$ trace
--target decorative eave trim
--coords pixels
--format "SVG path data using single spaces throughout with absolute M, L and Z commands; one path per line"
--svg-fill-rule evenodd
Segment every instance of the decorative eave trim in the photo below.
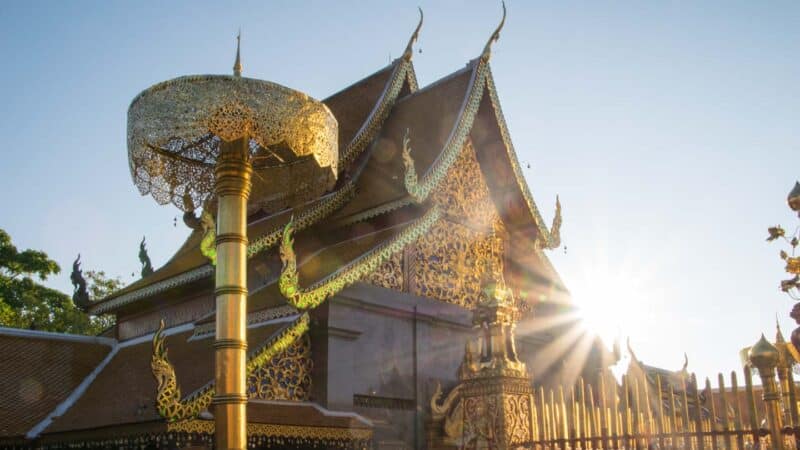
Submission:
M 411 197 L 406 196 L 397 200 L 391 201 L 339 220 L 334 223 L 334 227 L 340 227 L 364 221 L 383 214 L 396 210 L 415 202 Z
M 486 85 L 504 145 L 519 189 L 527 205 L 538 231 L 537 245 L 545 249 L 557 248 L 560 244 L 560 205 L 557 200 L 556 215 L 553 222 L 552 230 L 548 229 L 534 200 L 521 169 L 500 104 L 496 89 L 490 69 L 487 64 L 486 77 Z
M 305 210 L 294 219 L 297 229 L 301 230 L 310 226 L 329 215 L 343 206 L 353 195 L 355 191 L 355 183 L 351 180 L 338 190 L 319 200 L 318 203 Z M 272 230 L 249 243 L 247 247 L 247 257 L 250 258 L 261 252 L 269 249 L 278 243 L 283 231 L 284 223 L 276 227 Z
M 89 309 L 90 314 L 97 315 L 103 314 L 119 307 L 160 293 L 195 281 L 209 277 L 214 274 L 215 268 L 210 265 L 204 265 L 185 272 L 122 295 L 108 300 L 104 300 L 90 306 Z
M 301 310 L 314 308 L 325 300 L 379 267 L 383 263 L 396 253 L 400 251 L 430 229 L 442 216 L 441 210 L 435 204 L 426 213 L 386 242 L 378 246 L 326 277 L 305 288 L 299 286 L 296 259 L 292 246 L 291 231 L 291 223 L 287 226 L 281 246 L 281 258 L 284 264 L 279 280 L 279 287 L 281 292 L 293 306 Z
M 367 441 L 371 439 L 373 433 L 371 429 L 306 426 L 247 423 L 247 433 L 248 437 L 262 436 L 272 438 L 279 438 L 298 439 L 315 443 L 331 444 L 335 446 L 336 442 L 347 441 Z M 168 424 L 167 428 L 168 432 L 181 432 L 214 435 L 214 421 L 208 420 L 190 420 Z
M 410 91 L 412 93 L 416 92 L 419 88 L 418 82 L 415 71 L 412 64 L 409 62 L 410 67 L 406 72 L 406 79 L 409 85 Z
M 340 172 L 352 162 L 367 146 L 376 137 L 396 100 L 405 82 L 410 79 L 416 82 L 412 63 L 404 58 L 399 58 L 394 62 L 395 67 L 389 80 L 377 102 L 365 121 L 340 156 L 339 167 Z

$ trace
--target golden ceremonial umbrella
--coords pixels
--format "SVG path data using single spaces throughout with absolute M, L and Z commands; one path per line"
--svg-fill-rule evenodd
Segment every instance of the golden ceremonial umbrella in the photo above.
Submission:
M 156 84 L 142 92 L 132 101 L 128 113 L 128 151 L 131 174 L 142 195 L 150 194 L 160 204 L 171 203 L 188 213 L 200 206 L 211 209 L 216 203 L 216 295 L 215 386 L 214 404 L 216 449 L 246 448 L 246 384 L 245 375 L 247 282 L 246 275 L 247 212 L 259 209 L 275 211 L 315 198 L 333 186 L 337 176 L 337 121 L 326 106 L 302 93 L 268 81 L 242 77 L 238 44 L 233 76 L 219 75 L 184 76 Z

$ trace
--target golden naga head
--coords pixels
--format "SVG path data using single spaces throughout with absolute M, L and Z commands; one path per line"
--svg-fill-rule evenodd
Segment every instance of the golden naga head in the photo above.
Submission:
M 403 54 L 403 58 L 407 61 L 410 61 L 413 55 L 413 45 L 417 42 L 421 28 L 423 23 L 424 15 L 421 7 L 418 7 L 420 18 L 417 26 L 415 30 L 411 36 L 405 49 Z
M 500 36 L 500 32 L 504 25 L 506 18 L 506 12 L 507 14 L 505 3 L 501 1 L 503 13 L 501 21 L 486 43 L 482 53 L 481 57 L 484 61 L 488 61 L 491 55 L 491 45 L 498 40 Z

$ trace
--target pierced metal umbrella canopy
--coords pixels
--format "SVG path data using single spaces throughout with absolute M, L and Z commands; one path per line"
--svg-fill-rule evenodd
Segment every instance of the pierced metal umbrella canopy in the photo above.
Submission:
M 128 148 L 130 169 L 135 183 L 142 195 L 151 194 L 159 204 L 172 203 L 184 211 L 191 211 L 204 204 L 214 189 L 214 168 L 220 154 L 221 142 L 247 138 L 255 177 L 249 206 L 279 209 L 314 198 L 332 187 L 336 180 L 338 155 L 337 122 L 326 106 L 302 93 L 268 81 L 225 75 L 199 75 L 181 77 L 156 84 L 139 94 L 132 102 L 128 112 Z

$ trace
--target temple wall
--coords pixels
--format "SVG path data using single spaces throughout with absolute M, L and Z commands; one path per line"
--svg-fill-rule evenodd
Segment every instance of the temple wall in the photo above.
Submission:
M 326 316 L 327 332 L 312 335 L 312 352 L 315 356 L 315 383 L 324 383 L 328 386 L 314 386 L 315 400 L 334 410 L 351 410 L 371 419 L 376 425 L 376 442 L 420 448 L 424 443 L 424 420 L 429 410 L 429 401 L 438 380 L 446 387 L 455 383 L 457 369 L 463 356 L 464 343 L 471 334 L 471 313 L 460 307 L 429 299 L 364 284 L 358 284 L 344 291 L 329 301 Z

